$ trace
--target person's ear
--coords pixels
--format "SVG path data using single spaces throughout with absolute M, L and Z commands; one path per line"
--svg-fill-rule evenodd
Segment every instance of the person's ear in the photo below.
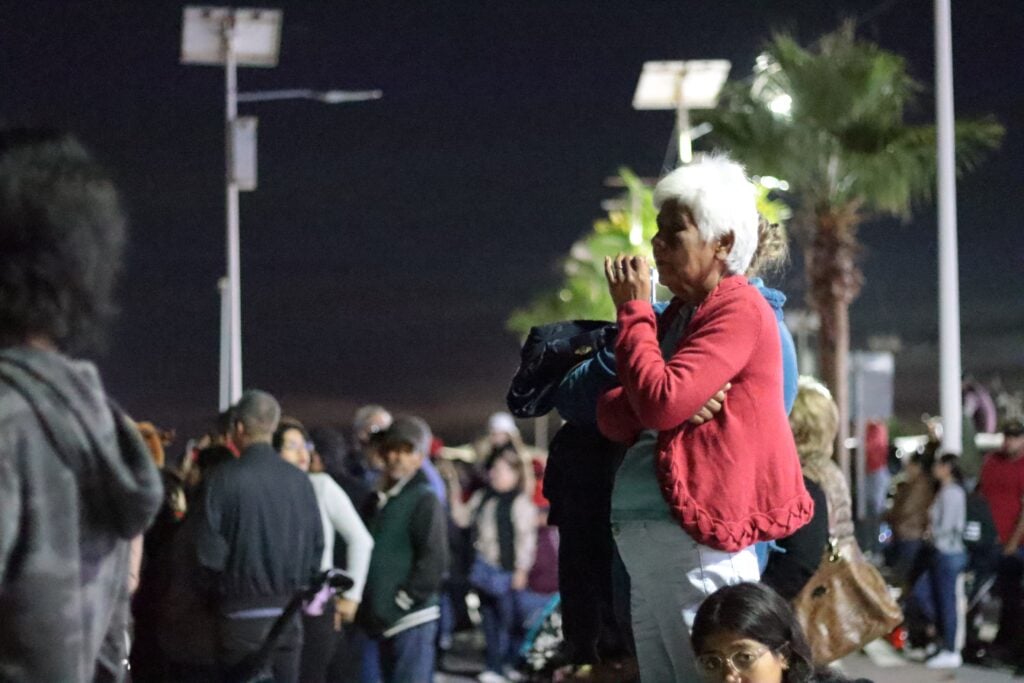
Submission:
M 714 257 L 724 262 L 727 259 L 734 245 L 735 239 L 734 233 L 730 231 L 718 238 Z

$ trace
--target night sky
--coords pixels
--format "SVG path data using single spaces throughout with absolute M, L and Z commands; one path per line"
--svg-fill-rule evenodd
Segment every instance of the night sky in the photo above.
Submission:
M 450 441 L 470 435 L 500 406 L 518 359 L 518 340 L 503 327 L 509 311 L 559 281 L 558 260 L 601 213 L 599 202 L 614 195 L 602 182 L 623 165 L 649 177 L 660 174 L 674 119 L 670 112 L 633 112 L 630 99 L 645 59 L 728 58 L 743 77 L 772 29 L 787 29 L 806 43 L 849 17 L 862 19 L 859 33 L 907 57 L 912 74 L 925 85 L 914 118 L 933 121 L 933 9 L 928 0 L 648 2 L 276 2 L 285 11 L 280 62 L 276 69 L 240 69 L 239 90 L 304 87 L 384 90 L 380 101 L 332 106 L 302 100 L 241 105 L 240 114 L 259 116 L 259 189 L 241 196 L 244 384 L 276 393 L 288 412 L 309 422 L 349 422 L 354 405 L 371 401 L 422 414 Z M 217 409 L 219 306 L 216 284 L 224 267 L 223 70 L 178 64 L 182 4 L 171 2 L 0 2 L 0 122 L 55 125 L 76 132 L 120 181 L 133 232 L 119 298 L 122 310 L 99 362 L 109 390 L 135 415 L 189 433 Z M 1024 172 L 1024 9 L 1019 0 L 954 1 L 955 96 L 958 117 L 994 113 L 1009 130 L 1002 149 L 958 184 L 964 371 L 1024 383 L 1024 300 L 1020 295 L 1024 244 L 1019 218 Z M 853 308 L 854 348 L 875 334 L 899 334 L 897 408 L 907 416 L 937 407 L 935 218 L 932 206 L 922 205 L 908 224 L 886 219 L 864 225 L 866 287 Z M 799 258 L 778 283 L 800 307 L 804 288 Z

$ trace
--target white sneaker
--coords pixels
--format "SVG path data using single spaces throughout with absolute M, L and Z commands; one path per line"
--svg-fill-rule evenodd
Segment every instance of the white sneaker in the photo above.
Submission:
M 493 671 L 487 670 L 480 673 L 477 677 L 477 681 L 480 683 L 508 683 L 508 680 L 502 675 Z
M 938 653 L 938 647 L 933 643 L 929 643 L 924 647 L 914 648 L 910 647 L 906 647 L 903 651 L 904 656 L 909 660 L 915 662 L 924 662 Z
M 930 669 L 945 669 L 958 668 L 963 665 L 961 653 L 943 650 L 926 661 L 925 666 Z

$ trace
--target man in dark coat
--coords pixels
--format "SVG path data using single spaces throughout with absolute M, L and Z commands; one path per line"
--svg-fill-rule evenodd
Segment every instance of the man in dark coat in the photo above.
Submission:
M 247 390 L 235 406 L 232 439 L 241 451 L 240 457 L 217 468 L 207 483 L 197 542 L 198 562 L 215 575 L 215 600 L 219 614 L 218 630 L 220 663 L 229 676 L 238 665 L 259 652 L 273 626 L 294 594 L 307 585 L 318 571 L 323 551 L 323 530 L 314 491 L 305 473 L 283 460 L 270 444 L 280 418 L 278 401 L 263 391 Z M 297 682 L 302 642 L 301 620 L 296 614 L 273 646 L 269 666 L 277 683 Z

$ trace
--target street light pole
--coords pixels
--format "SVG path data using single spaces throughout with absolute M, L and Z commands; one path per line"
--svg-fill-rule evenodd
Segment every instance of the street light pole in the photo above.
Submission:
M 678 157 L 679 165 L 689 164 L 693 158 L 689 113 L 684 99 L 685 95 L 682 91 L 682 83 L 680 83 L 680 92 L 677 111 L 676 122 L 678 137 Z
M 943 426 L 942 447 L 945 452 L 962 453 L 962 420 L 960 315 L 956 201 L 954 106 L 953 89 L 952 38 L 950 0 L 935 0 L 935 36 L 938 186 L 937 190 L 938 210 L 939 267 L 940 407 Z
M 290 99 L 309 99 L 332 104 L 380 99 L 381 90 L 360 91 L 296 89 L 238 93 L 237 88 L 237 70 L 239 66 L 268 68 L 276 66 L 279 54 L 282 13 L 276 9 L 187 6 L 183 10 L 181 62 L 185 64 L 224 65 L 225 74 L 225 164 L 227 276 L 220 281 L 221 319 L 219 407 L 223 411 L 238 400 L 242 391 L 242 372 L 239 192 L 256 189 L 256 117 L 238 117 L 238 103 Z
M 221 377 L 221 411 L 235 403 L 242 394 L 241 303 L 239 214 L 239 189 L 235 175 L 234 152 L 234 127 L 237 116 L 237 63 L 234 46 L 234 28 L 233 15 L 224 20 L 222 30 L 225 71 L 225 163 L 226 199 L 226 232 L 228 303 L 228 319 L 227 332 L 229 340 L 227 346 L 228 360 L 221 359 L 221 367 L 228 367 L 228 377 Z M 222 354 L 226 345 L 222 344 Z

